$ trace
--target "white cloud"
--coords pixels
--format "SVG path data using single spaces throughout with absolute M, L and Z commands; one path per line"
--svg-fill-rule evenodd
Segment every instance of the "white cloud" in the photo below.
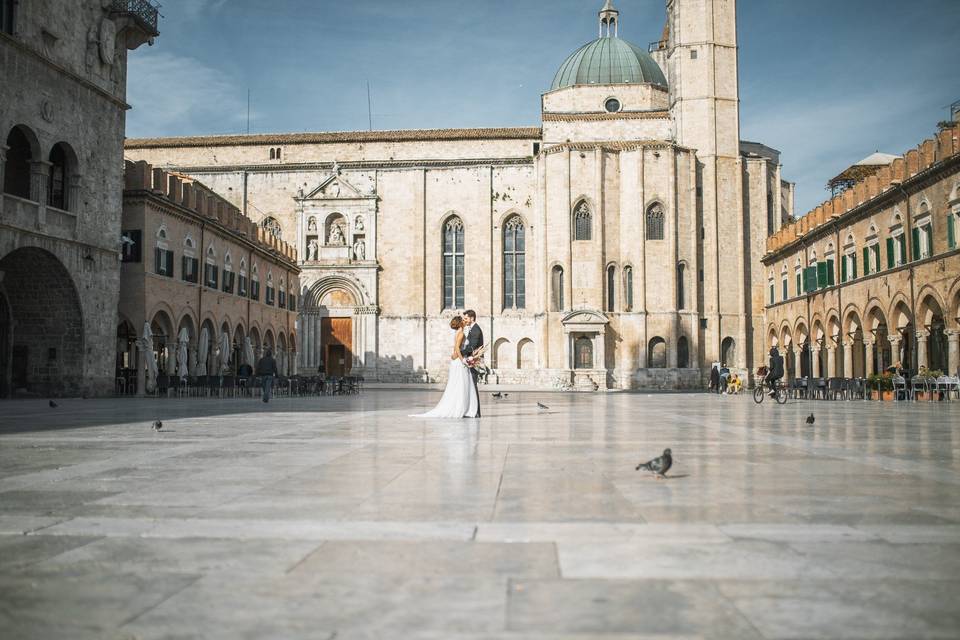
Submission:
M 164 52 L 132 56 L 129 61 L 128 102 L 134 107 L 127 115 L 127 137 L 170 135 L 241 133 L 246 129 L 246 90 L 220 71 L 210 67 L 195 59 Z

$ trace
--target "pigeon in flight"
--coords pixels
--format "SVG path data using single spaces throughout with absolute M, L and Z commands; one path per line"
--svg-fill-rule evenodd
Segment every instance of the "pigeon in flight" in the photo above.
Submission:
M 543 410 L 547 410 L 550 408 L 549 407 L 539 402 L 537 402 L 537 405 L 539 409 Z
M 671 449 L 667 448 L 660 457 L 655 458 L 645 463 L 638 464 L 635 470 L 646 470 L 654 473 L 658 479 L 663 478 L 672 465 L 672 458 Z
M 806 419 L 806 424 L 811 425 L 815 423 L 815 418 L 813 413 L 811 413 Z
M 162 422 L 159 420 L 155 420 L 152 425 L 153 429 L 158 432 L 162 430 L 163 426 Z
M 59 405 L 55 402 L 53 400 L 49 400 L 48 404 L 50 408 L 57 408 Z

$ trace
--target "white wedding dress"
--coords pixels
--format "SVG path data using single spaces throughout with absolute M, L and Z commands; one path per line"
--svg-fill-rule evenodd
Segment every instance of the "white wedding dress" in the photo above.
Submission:
M 442 397 L 436 407 L 426 413 L 410 416 L 420 418 L 476 418 L 479 411 L 479 401 L 477 391 L 473 384 L 470 370 L 460 359 L 450 361 L 448 381 Z

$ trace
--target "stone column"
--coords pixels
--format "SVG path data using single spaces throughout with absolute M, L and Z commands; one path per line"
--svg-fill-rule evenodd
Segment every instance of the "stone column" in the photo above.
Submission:
M 869 376 L 874 373 L 874 342 L 864 340 L 865 364 L 865 369 L 864 373 L 865 377 Z
M 931 332 L 924 330 L 916 331 L 917 345 L 917 368 L 928 366 L 928 339 Z
M 827 346 L 827 371 L 824 377 L 837 377 L 836 364 L 836 346 L 831 344 L 832 345 Z
M 794 350 L 795 359 L 794 374 L 794 379 L 802 378 L 802 359 L 804 353 L 802 347 L 795 347 Z
M 572 335 L 566 331 L 564 334 L 564 369 L 572 369 L 572 351 L 571 347 Z
M 52 163 L 40 160 L 31 161 L 30 192 L 30 199 L 45 205 L 48 200 L 48 190 L 49 170 Z
M 890 343 L 891 351 L 891 361 L 888 366 L 891 366 L 902 360 L 900 350 L 900 344 L 903 338 L 898 334 L 893 335 L 888 335 L 888 342 Z
M 816 378 L 820 378 L 820 346 L 811 345 L 811 377 Z
M 958 370 L 960 370 L 960 330 L 945 330 L 948 341 L 948 371 L 944 373 L 947 375 L 958 375 Z
M 847 340 L 843 342 L 843 353 L 844 357 L 843 368 L 844 369 L 843 373 L 845 378 L 852 378 L 854 375 L 853 350 L 853 340 Z

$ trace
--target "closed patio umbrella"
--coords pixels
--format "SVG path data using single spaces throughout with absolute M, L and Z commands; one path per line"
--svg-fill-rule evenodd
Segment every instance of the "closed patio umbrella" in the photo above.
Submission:
M 147 374 L 145 389 L 148 393 L 152 393 L 156 388 L 158 372 L 158 366 L 156 356 L 153 349 L 153 336 L 149 322 L 145 322 L 141 339 L 140 347 L 146 358 Z
M 189 375 L 188 360 L 189 332 L 185 326 L 180 331 L 178 335 L 177 348 L 177 376 L 183 379 Z
M 201 330 L 198 344 L 197 367 L 197 376 L 207 376 L 207 362 L 209 351 L 210 343 L 209 330 L 205 326 Z
M 229 335 L 225 332 L 222 332 L 220 338 L 220 343 L 219 366 L 221 374 L 228 372 L 229 362 L 232 350 L 230 339 Z
M 256 365 L 255 360 L 254 352 L 251 339 L 247 336 L 244 340 L 244 347 L 243 351 L 244 353 L 243 360 L 244 358 L 244 364 L 248 364 L 252 367 Z

